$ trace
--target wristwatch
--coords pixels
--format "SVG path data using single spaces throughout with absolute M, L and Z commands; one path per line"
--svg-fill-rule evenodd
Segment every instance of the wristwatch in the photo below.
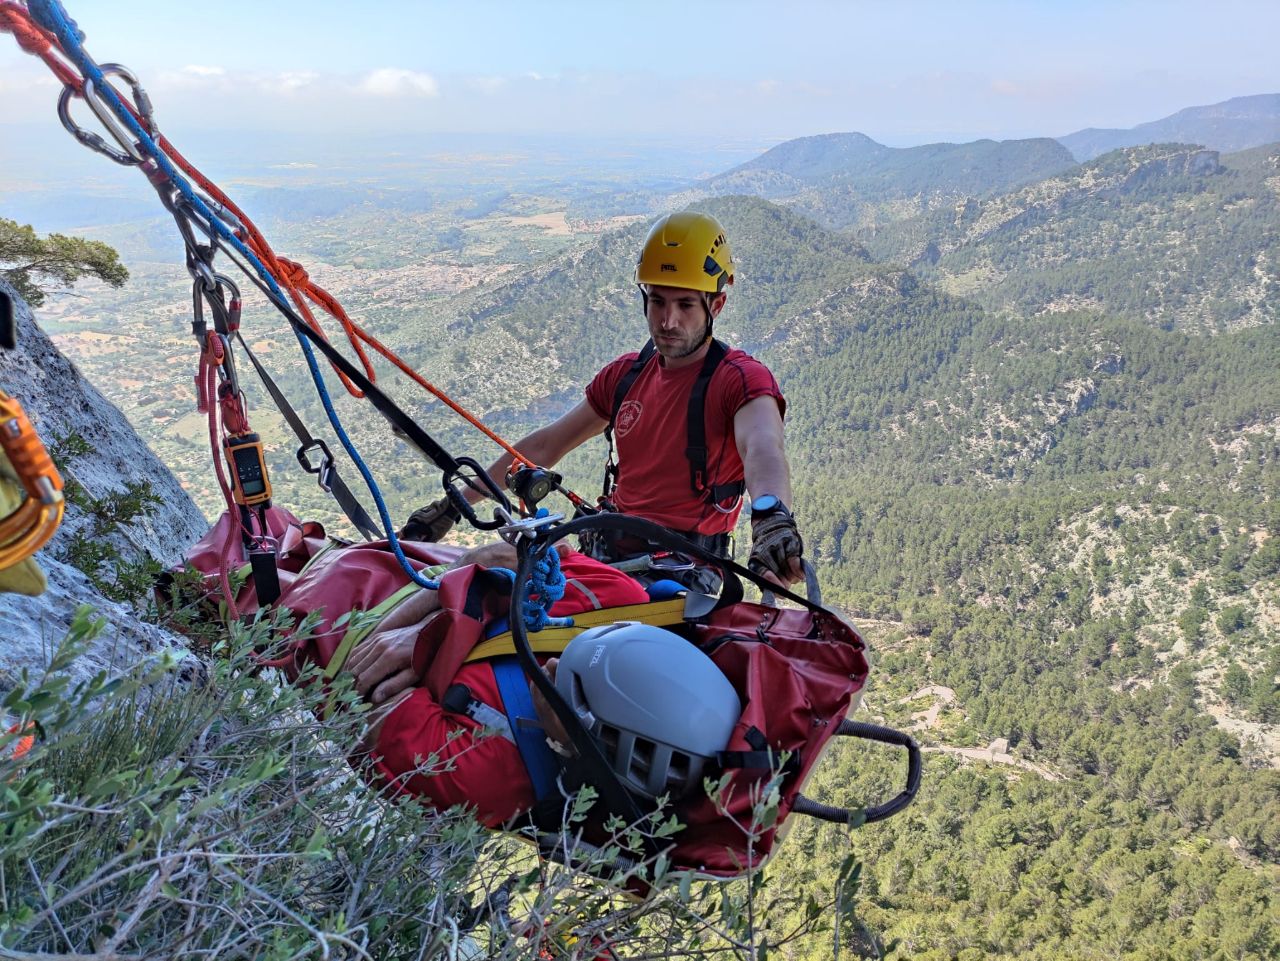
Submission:
M 755 498 L 751 504 L 751 520 L 757 520 L 775 514 L 780 513 L 790 516 L 790 512 L 786 506 L 776 495 L 766 494 Z

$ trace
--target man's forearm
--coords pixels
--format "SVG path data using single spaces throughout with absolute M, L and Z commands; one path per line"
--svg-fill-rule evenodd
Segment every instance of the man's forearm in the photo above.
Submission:
M 753 445 L 748 451 L 748 456 L 744 463 L 744 479 L 751 499 L 768 494 L 775 495 L 790 508 L 793 504 L 789 465 L 781 445 Z

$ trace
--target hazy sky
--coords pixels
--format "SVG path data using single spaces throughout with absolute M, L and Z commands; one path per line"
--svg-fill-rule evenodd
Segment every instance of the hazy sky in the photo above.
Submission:
M 807 134 L 856 130 L 896 146 L 933 140 L 1065 134 L 1086 126 L 1130 126 L 1180 109 L 1240 95 L 1280 91 L 1280 1 L 1050 2 L 854 2 L 643 0 L 583 3 L 550 0 L 445 2 L 296 0 L 222 0 L 215 4 L 186 4 L 163 0 L 65 0 L 98 61 L 120 61 L 139 73 L 156 103 L 161 126 L 188 129 L 195 121 L 223 130 L 332 130 L 336 136 L 402 131 L 688 134 L 779 140 Z M 0 35 L 0 122 L 51 122 L 56 91 L 44 66 Z

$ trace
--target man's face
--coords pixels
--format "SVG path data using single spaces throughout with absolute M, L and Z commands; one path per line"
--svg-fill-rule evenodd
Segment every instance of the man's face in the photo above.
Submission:
M 702 292 L 683 288 L 648 285 L 647 319 L 649 332 L 660 355 L 671 360 L 676 360 L 694 353 L 701 347 L 707 336 L 708 319 Z M 719 313 L 726 299 L 724 293 L 710 296 L 710 308 L 712 317 Z

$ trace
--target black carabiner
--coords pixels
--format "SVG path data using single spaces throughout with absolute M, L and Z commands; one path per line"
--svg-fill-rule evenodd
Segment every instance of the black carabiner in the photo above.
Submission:
M 300 446 L 297 451 L 296 457 L 301 467 L 308 473 L 317 475 L 319 487 L 326 493 L 331 493 L 330 481 L 334 470 L 334 461 L 331 453 L 326 443 L 319 439 L 313 439 L 310 443 Z M 308 456 L 309 452 L 317 449 L 321 452 L 320 464 L 313 466 Z

